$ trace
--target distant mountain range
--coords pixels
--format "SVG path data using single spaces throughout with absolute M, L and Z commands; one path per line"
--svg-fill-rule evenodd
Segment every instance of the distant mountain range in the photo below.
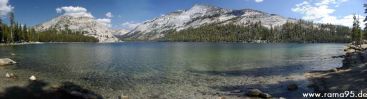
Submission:
M 284 17 L 274 14 L 271 14 L 256 10 L 250 9 L 234 10 L 226 9 L 208 5 L 195 5 L 191 8 L 186 10 L 181 10 L 173 12 L 167 14 L 145 22 L 139 25 L 134 29 L 130 31 L 124 30 L 114 30 L 105 25 L 98 23 L 95 19 L 87 17 L 74 17 L 65 15 L 59 16 L 51 20 L 35 26 L 36 31 L 40 31 L 53 28 L 58 29 L 63 29 L 68 28 L 75 31 L 85 31 L 87 36 L 92 36 L 96 38 L 101 42 L 114 42 L 119 41 L 116 36 L 124 38 L 129 38 L 141 40 L 153 40 L 161 38 L 165 36 L 164 31 L 170 30 L 174 30 L 178 31 L 186 29 L 191 27 L 196 28 L 206 24 L 216 23 L 221 24 L 226 24 L 245 25 L 250 22 L 261 22 L 263 26 L 267 27 L 286 24 L 284 23 L 289 22 L 294 22 L 297 20 L 293 19 Z
M 284 23 L 288 22 L 296 22 L 296 20 L 294 19 L 283 17 L 275 14 L 271 14 L 256 10 L 250 9 L 234 10 L 226 9 L 208 5 L 194 5 L 193 7 L 187 10 L 182 10 L 174 12 L 169 13 L 166 15 L 161 16 L 152 20 L 147 21 L 140 25 L 122 37 L 127 38 L 131 38 L 141 40 L 153 40 L 161 38 L 165 36 L 164 31 L 175 29 L 177 31 L 183 30 L 191 27 L 196 28 L 208 24 L 216 23 L 221 24 L 247 25 L 247 23 L 261 22 L 263 26 L 267 27 L 286 24 Z

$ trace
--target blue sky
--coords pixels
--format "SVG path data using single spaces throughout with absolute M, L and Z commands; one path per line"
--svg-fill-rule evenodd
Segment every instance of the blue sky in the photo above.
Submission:
M 57 13 L 56 9 L 64 7 L 78 7 L 83 8 L 96 19 L 103 19 L 114 28 L 128 28 L 144 21 L 158 17 L 166 13 L 178 10 L 188 9 L 195 4 L 204 4 L 216 6 L 229 9 L 239 9 L 250 8 L 281 15 L 287 17 L 311 20 L 316 22 L 349 25 L 348 23 L 351 19 L 351 14 L 356 13 L 363 16 L 363 8 L 362 4 L 367 1 L 363 0 L 0 0 L 0 12 L 7 12 L 6 8 L 12 9 L 15 13 L 17 21 L 29 25 L 35 25 L 51 19 L 68 11 L 67 8 L 60 10 L 61 12 Z M 111 16 L 105 16 L 109 11 Z

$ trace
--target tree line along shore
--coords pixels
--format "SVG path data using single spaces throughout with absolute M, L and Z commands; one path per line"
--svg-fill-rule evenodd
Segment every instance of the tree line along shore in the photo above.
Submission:
M 345 43 L 349 42 L 354 41 L 360 36 L 367 37 L 367 35 L 363 35 L 357 33 L 357 29 L 351 28 L 345 26 L 328 24 L 314 23 L 310 21 L 300 20 L 296 22 L 287 22 L 280 26 L 274 26 L 266 27 L 261 24 L 261 21 L 253 23 L 249 21 L 246 26 L 231 24 L 227 24 L 225 25 L 217 23 L 209 24 L 205 25 L 195 28 L 190 28 L 183 30 L 179 31 L 173 30 L 164 31 L 165 37 L 157 40 L 158 41 L 169 41 L 192 42 L 254 42 L 277 43 Z M 37 31 L 31 27 L 27 27 L 26 25 L 15 22 L 14 15 L 13 13 L 9 13 L 9 25 L 4 23 L 0 18 L 0 43 L 10 43 L 33 42 L 98 42 L 98 39 L 91 36 L 83 35 L 87 33 L 80 31 L 73 31 L 69 29 L 67 24 L 64 29 L 58 29 L 52 28 L 47 30 L 41 31 Z M 130 40 L 134 41 L 134 39 L 128 38 L 123 38 L 123 40 Z M 359 32 L 365 32 L 364 30 Z
M 274 26 L 266 27 L 260 24 L 261 22 L 252 23 L 248 22 L 246 26 L 242 26 L 233 24 L 228 24 L 224 25 L 215 23 L 206 25 L 196 28 L 190 28 L 183 30 L 179 31 L 173 30 L 167 31 L 166 36 L 159 41 L 173 41 L 196 42 L 254 42 L 277 43 L 313 43 L 345 43 L 351 41 L 350 33 L 351 29 L 345 26 L 328 24 L 317 24 L 310 21 L 299 20 L 296 22 L 287 22 L 280 26 Z

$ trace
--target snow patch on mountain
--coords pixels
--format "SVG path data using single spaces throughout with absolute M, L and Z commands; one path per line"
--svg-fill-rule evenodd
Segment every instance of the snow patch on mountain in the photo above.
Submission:
M 216 23 L 221 24 L 229 24 L 246 25 L 253 22 L 261 22 L 262 26 L 268 27 L 285 24 L 288 21 L 295 22 L 296 20 L 291 19 L 280 16 L 273 14 L 269 14 L 264 12 L 251 9 L 234 10 L 226 9 L 208 5 L 194 5 L 193 7 L 187 10 L 181 10 L 173 12 L 167 14 L 145 22 L 139 25 L 134 29 L 122 37 L 128 38 L 132 38 L 144 40 L 153 40 L 161 38 L 165 35 L 164 31 L 175 29 L 177 31 L 183 30 L 191 27 L 196 28 L 206 24 Z

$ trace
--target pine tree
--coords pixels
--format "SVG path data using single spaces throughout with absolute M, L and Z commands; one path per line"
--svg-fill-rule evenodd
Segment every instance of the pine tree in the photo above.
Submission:
M 14 13 L 12 12 L 9 13 L 10 25 L 10 38 L 8 39 L 12 40 L 8 42 L 13 42 L 14 40 L 13 41 L 14 35 L 15 22 Z
M 352 35 L 352 40 L 355 41 L 355 45 L 360 45 L 362 40 L 362 35 L 359 24 L 359 20 L 357 18 L 355 14 L 353 17 L 354 22 L 353 20 Z
M 4 32 L 3 29 L 3 25 L 1 17 L 0 18 L 0 43 L 4 42 L 3 41 Z
M 364 20 L 365 24 L 365 26 L 364 31 L 367 32 L 367 15 Z M 364 4 L 365 10 L 365 14 L 367 14 L 367 4 Z M 367 34 L 366 32 L 365 34 Z
M 28 42 L 29 42 L 29 33 L 27 29 L 27 25 L 23 25 L 22 30 L 21 28 L 22 32 L 22 35 L 23 39 L 21 40 Z

